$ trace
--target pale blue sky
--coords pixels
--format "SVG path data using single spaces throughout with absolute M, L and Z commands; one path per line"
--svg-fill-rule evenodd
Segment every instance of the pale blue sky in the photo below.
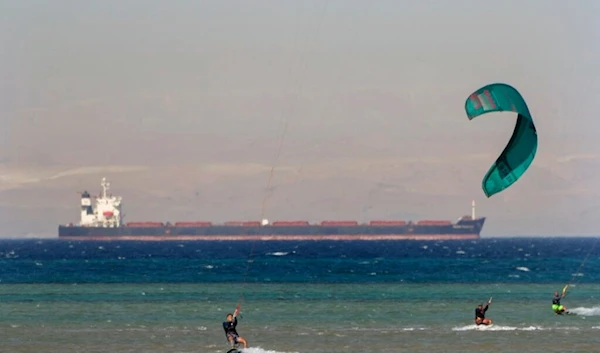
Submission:
M 291 68 L 295 71 L 293 81 L 302 83 L 305 94 L 337 94 L 352 89 L 378 88 L 394 93 L 412 92 L 432 107 L 423 110 L 448 112 L 448 106 L 456 101 L 458 108 L 465 93 L 491 81 L 509 82 L 520 89 L 540 118 L 539 126 L 550 133 L 577 134 L 579 124 L 588 124 L 599 111 L 593 103 L 598 92 L 599 26 L 598 21 L 599 5 L 594 1 L 505 1 L 499 2 L 453 1 L 441 6 L 439 1 L 236 1 L 139 1 L 6 1 L 2 3 L 2 69 L 5 118 L 10 122 L 21 117 L 14 113 L 24 109 L 63 103 L 70 104 L 89 99 L 109 99 L 125 95 L 172 95 L 228 94 L 234 91 L 284 91 L 293 87 L 286 74 Z M 429 119 L 448 128 L 456 127 L 455 117 Z

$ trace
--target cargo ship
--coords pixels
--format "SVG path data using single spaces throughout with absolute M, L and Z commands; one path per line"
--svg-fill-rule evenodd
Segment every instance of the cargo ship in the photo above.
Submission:
M 246 241 L 251 240 L 270 241 L 339 240 L 343 241 L 360 240 L 444 240 L 479 239 L 486 217 L 475 218 L 475 201 L 472 202 L 472 215 L 460 217 L 456 222 L 441 220 L 406 221 L 402 220 L 375 220 L 365 223 L 349 220 L 334 221 L 326 220 L 316 223 L 305 221 L 270 221 L 266 219 L 259 221 L 232 221 L 219 224 L 206 221 L 154 222 L 133 222 L 123 223 L 121 210 L 122 198 L 107 194 L 111 184 L 104 177 L 101 182 L 102 191 L 98 197 L 93 197 L 86 191 L 81 194 L 81 218 L 79 224 L 58 225 L 58 239 L 107 241 L 114 240 L 160 241 L 174 240 L 233 241 Z

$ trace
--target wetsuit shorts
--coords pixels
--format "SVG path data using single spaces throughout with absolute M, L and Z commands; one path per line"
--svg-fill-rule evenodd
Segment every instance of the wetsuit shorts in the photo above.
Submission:
M 229 341 L 232 337 L 233 339 L 233 343 L 235 344 L 239 343 L 238 340 L 239 336 L 235 334 L 231 333 L 229 333 L 228 335 L 227 333 L 227 338 Z
M 556 312 L 560 312 L 564 310 L 564 306 L 563 305 L 553 304 L 552 306 L 552 310 Z

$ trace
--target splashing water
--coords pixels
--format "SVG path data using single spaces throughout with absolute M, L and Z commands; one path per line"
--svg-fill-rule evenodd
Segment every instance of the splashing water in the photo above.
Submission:
M 584 307 L 579 307 L 571 309 L 569 309 L 569 311 L 582 316 L 600 316 L 600 306 L 597 306 L 588 308 Z

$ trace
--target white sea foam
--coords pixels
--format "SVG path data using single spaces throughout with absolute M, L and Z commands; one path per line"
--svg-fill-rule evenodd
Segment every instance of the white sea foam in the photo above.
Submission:
M 479 325 L 472 324 L 474 325 L 469 325 L 457 327 L 452 328 L 453 331 L 469 331 L 473 330 L 486 331 L 526 331 L 545 330 L 544 328 L 537 326 L 533 326 L 517 327 L 511 326 L 489 325 L 490 326 L 483 325 Z
M 240 350 L 243 352 L 241 353 L 300 353 L 298 352 L 283 352 L 272 350 L 266 350 L 260 347 L 250 347 L 248 348 Z
M 271 252 L 273 253 L 268 253 L 265 255 L 276 256 L 284 256 L 289 254 L 289 252 Z
M 582 316 L 600 316 L 600 306 L 596 306 L 594 307 L 588 308 L 584 307 L 580 307 L 569 309 L 569 311 Z

